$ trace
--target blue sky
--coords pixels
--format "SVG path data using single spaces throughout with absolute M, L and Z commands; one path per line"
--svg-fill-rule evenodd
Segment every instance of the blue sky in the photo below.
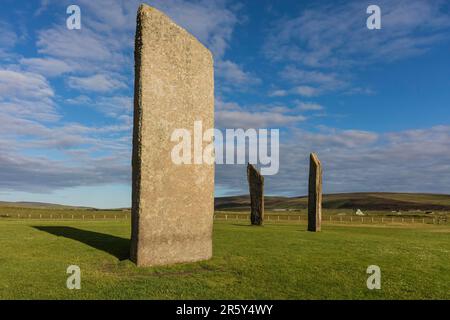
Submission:
M 216 126 L 220 128 L 280 128 L 280 172 L 266 179 L 266 194 L 303 195 L 307 190 L 308 154 L 316 151 L 324 165 L 325 192 L 383 191 L 450 193 L 450 9 L 447 1 L 287 1 L 165 0 L 146 2 L 163 11 L 203 42 L 214 53 L 216 85 Z M 130 205 L 131 147 L 133 81 L 133 53 L 135 21 L 139 1 L 44 1 L 3 0 L 0 21 L 0 201 L 38 201 L 101 207 L 126 207 Z M 216 196 L 247 193 L 244 167 L 240 165 L 216 165 Z M 382 14 L 382 30 L 366 29 L 366 9 L 369 4 L 379 4 Z M 82 30 L 66 29 L 66 7 L 75 3 L 81 7 Z

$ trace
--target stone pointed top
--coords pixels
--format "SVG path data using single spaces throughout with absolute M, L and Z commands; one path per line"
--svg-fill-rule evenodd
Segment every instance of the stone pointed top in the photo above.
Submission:
M 196 40 L 204 49 L 209 55 L 213 60 L 213 56 L 211 52 L 202 42 L 189 32 L 185 29 L 177 24 L 167 15 L 155 8 L 149 5 L 143 3 L 138 7 L 137 18 L 137 22 L 138 26 L 142 26 L 142 21 L 147 18 L 154 19 L 162 19 L 165 23 L 169 22 L 173 27 L 175 27 L 188 36 Z
M 312 160 L 316 165 L 320 165 L 321 164 L 319 159 L 316 153 L 312 152 L 310 155 L 311 162 Z
M 247 167 L 247 171 L 248 175 L 252 175 L 257 177 L 263 181 L 264 181 L 264 176 L 261 175 L 259 171 L 255 168 L 255 166 L 249 163 L 248 163 Z

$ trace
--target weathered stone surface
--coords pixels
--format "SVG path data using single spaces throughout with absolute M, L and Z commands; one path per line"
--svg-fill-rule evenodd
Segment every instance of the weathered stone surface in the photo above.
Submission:
M 262 225 L 264 217 L 264 178 L 257 170 L 254 166 L 249 163 L 247 167 L 247 177 L 249 185 L 250 196 L 251 202 L 251 215 L 250 217 L 252 225 Z
M 214 165 L 202 164 L 174 164 L 171 158 L 171 150 L 176 143 L 170 141 L 173 130 L 180 128 L 192 129 L 195 121 L 201 121 L 205 129 L 214 127 L 214 90 L 213 59 L 211 53 L 200 42 L 158 10 L 146 5 L 141 5 L 138 12 L 135 45 L 135 102 L 133 146 L 132 219 L 131 258 L 138 266 L 152 266 L 209 259 L 212 255 L 212 230 L 214 203 Z
M 321 230 L 321 220 L 322 198 L 322 169 L 320 161 L 315 153 L 311 153 L 310 158 L 309 184 L 308 205 L 308 231 L 316 232 Z

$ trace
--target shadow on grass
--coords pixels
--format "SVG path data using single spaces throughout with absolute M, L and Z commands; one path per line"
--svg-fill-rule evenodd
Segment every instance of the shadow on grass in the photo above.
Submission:
M 94 248 L 108 253 L 116 257 L 120 260 L 125 260 L 129 259 L 130 240 L 123 238 L 107 234 L 75 228 L 63 226 L 33 226 L 33 228 L 61 237 L 63 237 L 81 242 Z

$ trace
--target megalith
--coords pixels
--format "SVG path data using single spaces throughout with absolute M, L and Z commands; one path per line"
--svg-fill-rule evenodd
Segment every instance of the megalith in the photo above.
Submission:
M 316 232 L 321 230 L 321 220 L 322 198 L 322 169 L 320 161 L 315 153 L 311 153 L 310 156 L 309 184 L 308 201 L 308 231 Z
M 204 129 L 214 128 L 214 85 L 213 60 L 211 52 L 194 37 L 161 12 L 147 5 L 141 5 L 138 10 L 135 43 L 135 80 L 133 146 L 132 163 L 132 214 L 131 259 L 139 266 L 151 266 L 196 261 L 208 259 L 212 256 L 212 230 L 214 207 L 214 165 L 202 162 L 193 164 L 176 163 L 172 160 L 171 153 L 175 143 L 170 139 L 175 129 L 190 130 L 196 121 L 201 121 Z M 195 144 L 202 146 L 203 141 L 194 141 Z
M 247 170 L 247 177 L 249 186 L 251 205 L 251 212 L 250 219 L 252 225 L 262 225 L 264 217 L 264 178 L 252 164 L 248 163 Z

